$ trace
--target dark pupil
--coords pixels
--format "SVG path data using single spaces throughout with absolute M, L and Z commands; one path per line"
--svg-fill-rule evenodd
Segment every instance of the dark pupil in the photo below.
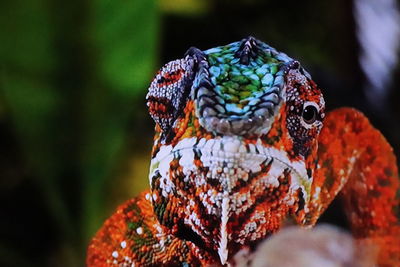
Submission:
M 315 122 L 317 115 L 317 108 L 311 105 L 306 107 L 305 107 L 303 111 L 302 116 L 305 122 L 309 124 L 313 124 L 311 123 Z

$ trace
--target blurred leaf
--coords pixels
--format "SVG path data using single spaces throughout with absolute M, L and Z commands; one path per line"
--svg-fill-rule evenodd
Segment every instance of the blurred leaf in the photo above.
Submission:
M 54 47 L 54 29 L 48 4 L 46 0 L 32 1 L 15 0 L 17 1 L 4 1 L 1 5 L 2 14 L 0 21 L 2 26 L 0 36 L 2 44 L 0 48 L 1 75 L 0 86 L 2 99 L 0 102 L 4 104 L 4 116 L 11 120 L 20 146 L 24 154 L 24 159 L 27 163 L 30 176 L 35 178 L 43 195 L 52 219 L 52 223 L 57 226 L 57 238 L 62 238 L 67 243 L 71 245 L 75 230 L 69 209 L 60 188 L 60 179 L 65 167 L 63 154 L 61 150 L 61 141 L 64 137 L 63 128 L 59 126 L 61 111 L 66 104 L 64 94 L 54 86 L 54 76 L 58 63 L 57 53 Z M 25 203 L 29 209 L 29 202 Z
M 143 94 L 154 71 L 154 63 L 157 55 L 156 51 L 158 30 L 158 15 L 155 0 L 119 0 L 115 1 L 109 0 L 95 0 L 93 4 L 94 15 L 91 19 L 90 36 L 94 48 L 97 61 L 98 73 L 99 82 L 118 94 L 125 96 L 130 97 L 138 93 Z
M 106 181 L 118 163 L 125 140 L 128 120 L 133 115 L 135 99 L 143 96 L 154 71 L 158 30 L 158 16 L 155 0 L 132 0 L 54 1 L 42 0 L 34 1 L 18 0 L 1 2 L 0 7 L 4 15 L 0 16 L 1 27 L 0 66 L 0 103 L 4 105 L 1 109 L 2 115 L 11 119 L 32 174 L 40 184 L 51 214 L 59 228 L 58 237 L 65 242 L 58 245 L 54 253 L 70 259 L 62 263 L 67 265 L 83 256 L 82 239 L 86 241 L 101 224 L 105 216 L 107 195 Z M 65 14 L 58 14 L 61 9 Z
M 3 64 L 7 64 L 15 70 L 23 71 L 27 71 L 31 76 L 36 75 L 43 77 L 48 74 L 54 67 L 54 51 L 51 40 L 52 29 L 48 12 L 47 3 L 45 0 L 31 1 L 16 0 L 14 1 L 2 1 L 1 5 L 2 15 L 0 18 L 2 43 L 0 47 L 0 54 Z
M 159 3 L 160 9 L 166 13 L 172 13 L 184 15 L 196 15 L 205 14 L 208 10 L 210 6 L 210 1 L 208 0 L 159 0 Z
M 0 54 L 2 74 L 1 79 L 2 101 L 6 106 L 13 123 L 30 166 L 37 173 L 38 181 L 42 185 L 43 191 L 48 198 L 47 202 L 54 216 L 62 231 L 72 233 L 71 222 L 63 202 L 59 195 L 55 180 L 61 165 L 55 156 L 57 154 L 56 143 L 58 136 L 55 130 L 58 123 L 57 110 L 63 101 L 62 95 L 53 86 L 51 78 L 52 70 L 55 66 L 55 52 L 52 48 L 51 35 L 53 31 L 45 1 L 36 2 L 17 0 L 4 2 L 2 8 L 5 15 L 0 17 L 2 28 L 0 35 L 2 42 L 0 49 Z
M 145 92 L 154 71 L 154 63 L 157 55 L 156 49 L 158 30 L 158 14 L 155 1 L 143 0 L 94 0 L 90 8 L 93 12 L 89 20 L 88 33 L 93 50 L 92 55 L 96 61 L 93 78 L 84 97 L 84 110 L 82 110 L 84 118 L 84 132 L 82 152 L 82 168 L 84 172 L 84 202 L 83 209 L 84 235 L 88 239 L 101 224 L 106 214 L 105 204 L 107 200 L 106 179 L 115 167 L 125 139 L 128 120 L 134 108 L 133 103 L 136 96 L 142 97 Z

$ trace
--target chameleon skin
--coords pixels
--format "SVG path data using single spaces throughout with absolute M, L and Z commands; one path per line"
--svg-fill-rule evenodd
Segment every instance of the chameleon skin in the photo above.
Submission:
M 108 219 L 89 245 L 87 261 L 88 266 L 149 266 L 156 265 L 186 266 L 234 264 L 233 257 L 238 253 L 251 253 L 261 241 L 291 222 L 306 227 L 313 226 L 335 197 L 341 197 L 355 238 L 361 242 L 373 244 L 379 248 L 379 266 L 395 266 L 400 264 L 399 181 L 396 159 L 390 146 L 383 137 L 360 112 L 349 108 L 338 109 L 325 114 L 325 104 L 321 91 L 298 62 L 250 36 L 241 41 L 204 51 L 194 48 L 189 49 L 184 58 L 167 63 L 156 75 L 150 86 L 147 97 L 149 112 L 156 123 L 156 129 L 149 176 L 150 190 L 124 204 Z

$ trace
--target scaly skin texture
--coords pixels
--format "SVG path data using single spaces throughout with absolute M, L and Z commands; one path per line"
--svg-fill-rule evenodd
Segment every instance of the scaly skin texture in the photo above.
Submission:
M 335 197 L 341 197 L 355 238 L 361 243 L 373 244 L 379 249 L 378 266 L 400 266 L 399 179 L 396 159 L 390 146 L 362 113 L 350 108 L 342 108 L 325 114 L 325 104 L 321 91 L 298 62 L 250 36 L 239 42 L 203 51 L 190 48 L 184 58 L 167 63 L 157 74 L 150 86 L 147 98 L 150 114 L 156 123 L 156 130 L 149 177 L 151 186 L 150 190 L 120 206 L 97 233 L 89 245 L 87 261 L 88 266 L 151 266 L 155 265 L 188 266 L 234 264 L 234 256 L 239 252 L 243 255 L 255 249 L 260 242 L 290 222 L 306 227 L 313 226 Z

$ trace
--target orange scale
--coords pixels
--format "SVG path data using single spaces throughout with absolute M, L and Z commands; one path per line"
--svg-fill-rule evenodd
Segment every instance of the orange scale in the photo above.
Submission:
M 203 164 L 201 160 L 200 159 L 196 159 L 195 158 L 194 163 L 196 166 L 201 167 Z
M 133 211 L 128 211 L 130 212 L 126 213 L 126 217 L 128 218 L 132 218 L 134 216 Z

